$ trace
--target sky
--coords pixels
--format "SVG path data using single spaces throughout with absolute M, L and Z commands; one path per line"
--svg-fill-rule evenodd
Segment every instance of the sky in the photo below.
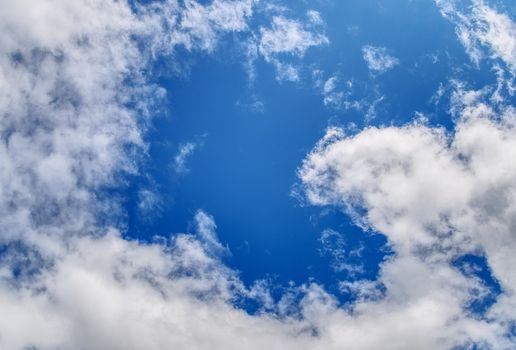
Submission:
M 516 3 L 506 0 L 345 0 L 286 1 L 280 0 L 0 0 L 0 349 L 358 349 L 516 349 L 516 185 Z

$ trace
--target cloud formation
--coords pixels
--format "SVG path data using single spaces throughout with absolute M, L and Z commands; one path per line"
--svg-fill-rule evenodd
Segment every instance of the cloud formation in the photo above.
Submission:
M 454 112 L 458 119 L 454 134 L 448 134 L 445 130 L 416 123 L 402 127 L 368 128 L 355 135 L 347 136 L 339 129 L 332 128 L 306 160 L 300 172 L 310 202 L 319 205 L 337 205 L 351 215 L 359 226 L 387 235 L 396 256 L 382 265 L 380 280 L 385 286 L 387 295 L 375 308 L 396 306 L 396 311 L 390 309 L 389 313 L 404 313 L 416 305 L 422 306 L 409 312 L 417 316 L 412 326 L 426 333 L 411 347 L 420 348 L 452 348 L 461 342 L 486 343 L 498 349 L 514 346 L 505 335 L 514 319 L 514 295 L 516 284 L 511 268 L 515 262 L 509 253 L 516 249 L 514 218 L 516 214 L 516 167 L 509 159 L 516 156 L 515 111 L 511 105 L 497 109 L 485 102 L 487 92 L 463 90 L 459 88 L 452 99 Z M 494 276 L 500 283 L 504 292 L 484 319 L 470 317 L 464 308 L 483 287 L 481 281 L 462 275 L 453 265 L 454 260 L 466 254 L 485 254 Z M 439 335 L 447 339 L 438 340 Z
M 383 264 L 379 281 L 344 282 L 341 287 L 357 294 L 357 302 L 344 309 L 321 286 L 311 282 L 293 289 L 300 299 L 287 294 L 275 303 L 263 282 L 246 288 L 235 272 L 222 263 L 227 250 L 217 239 L 215 219 L 202 210 L 195 213 L 193 232 L 141 242 L 124 238 L 113 222 L 121 210 L 117 201 L 104 191 L 123 184 L 124 175 L 138 172 L 138 161 L 146 147 L 143 137 L 153 104 L 166 93 L 143 76 L 150 60 L 160 55 L 174 56 L 175 47 L 212 52 L 223 34 L 247 31 L 254 2 L 216 0 L 206 5 L 193 1 L 166 1 L 131 7 L 123 1 L 34 1 L 0 2 L 0 286 L 0 347 L 7 349 L 159 349 L 166 348 L 189 349 L 437 349 L 477 343 L 502 348 L 514 347 L 514 340 L 506 335 L 514 319 L 516 282 L 513 273 L 515 244 L 516 176 L 515 111 L 501 102 L 492 107 L 485 98 L 487 91 L 457 89 L 453 105 L 458 121 L 454 135 L 423 125 L 368 129 L 348 138 L 338 129 L 332 129 L 308 157 L 299 174 L 314 205 L 338 205 L 353 215 L 358 225 L 387 234 L 397 255 Z M 308 48 L 328 42 L 322 34 L 313 34 L 297 22 L 276 15 L 271 25 L 261 30 L 259 49 L 265 59 L 283 65 L 282 55 L 302 56 Z M 464 308 L 473 292 L 483 290 L 482 282 L 453 267 L 450 260 L 468 252 L 484 254 L 504 291 L 485 317 L 472 317 Z M 238 306 L 247 299 L 257 300 L 261 307 L 253 316 Z M 319 25 L 319 17 L 311 11 L 309 19 Z M 381 282 L 386 288 L 385 295 L 377 293 Z M 286 66 L 286 76 L 292 78 L 296 75 Z

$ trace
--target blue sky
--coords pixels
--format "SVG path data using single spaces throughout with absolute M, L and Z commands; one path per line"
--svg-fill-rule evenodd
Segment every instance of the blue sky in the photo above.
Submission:
M 516 68 L 516 6 L 508 1 L 467 0 L 323 1 L 222 0 L 204 1 L 25 1 L 0 3 L 0 138 L 0 309 L 0 347 L 8 349 L 162 349 L 345 349 L 510 349 L 515 347 L 516 281 L 513 275 L 516 221 L 516 119 L 514 91 Z
M 222 43 L 211 56 L 200 56 L 185 52 L 178 53 L 178 60 L 192 60 L 192 66 L 186 76 L 159 77 L 160 85 L 168 90 L 168 98 L 162 107 L 163 115 L 152 126 L 147 138 L 150 147 L 149 168 L 144 177 L 136 180 L 132 189 L 133 199 L 128 205 L 129 227 L 126 235 L 147 240 L 157 233 L 181 232 L 189 227 L 194 213 L 201 208 L 216 217 L 219 238 L 232 252 L 226 263 L 239 270 L 246 283 L 269 277 L 282 285 L 292 281 L 300 285 L 311 278 L 333 287 L 340 278 L 356 278 L 344 273 L 335 274 L 327 257 L 322 254 L 320 238 L 323 231 L 331 229 L 342 234 L 346 242 L 345 251 L 353 251 L 363 245 L 371 249 L 363 260 L 369 267 L 360 277 L 375 279 L 379 263 L 388 251 L 384 237 L 362 233 L 340 210 L 308 207 L 294 195 L 298 167 L 328 126 L 347 126 L 354 122 L 358 130 L 369 125 L 395 124 L 402 125 L 414 119 L 416 112 L 424 114 L 431 124 L 453 127 L 446 100 L 436 102 L 431 98 L 451 75 L 458 78 L 466 74 L 454 72 L 458 61 L 469 64 L 468 58 L 455 36 L 454 25 L 441 16 L 437 7 L 431 3 L 420 4 L 401 1 L 385 4 L 357 2 L 317 4 L 315 8 L 325 20 L 325 34 L 331 43 L 308 51 L 300 64 L 300 80 L 295 82 L 278 81 L 273 67 L 261 61 L 256 63 L 256 78 L 250 83 L 234 43 Z M 336 89 L 345 89 L 347 80 L 354 83 L 352 99 L 364 100 L 365 107 L 359 111 L 325 104 L 321 85 L 332 77 L 336 78 Z M 363 56 L 362 48 L 368 45 L 389 48 L 388 54 L 396 55 L 397 64 L 383 74 L 371 72 Z M 158 191 L 161 197 L 160 209 L 150 221 L 147 213 L 138 212 L 139 191 L 147 189 Z M 466 77 L 475 83 L 495 83 L 491 73 L 470 67 Z M 175 169 L 175 158 L 186 145 L 192 145 L 181 170 Z M 289 9 L 289 15 L 304 18 L 308 7 Z M 364 117 L 369 107 L 381 98 L 369 119 Z M 259 107 L 248 106 L 259 101 Z

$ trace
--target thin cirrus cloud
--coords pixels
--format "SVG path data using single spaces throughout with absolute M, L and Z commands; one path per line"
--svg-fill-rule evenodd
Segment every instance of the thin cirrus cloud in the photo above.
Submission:
M 286 295 L 276 302 L 261 281 L 249 287 L 221 260 L 229 251 L 217 239 L 215 219 L 201 209 L 194 214 L 192 232 L 146 243 L 123 238 L 113 222 L 98 217 L 115 216 L 121 210 L 118 201 L 100 195 L 103 188 L 119 185 L 119 173 L 134 174 L 140 170 L 134 156 L 145 149 L 144 135 L 153 104 L 165 95 L 165 90 L 146 81 L 143 71 L 158 54 L 174 58 L 174 47 L 181 45 L 191 51 L 213 52 L 224 34 L 249 31 L 255 1 L 214 1 L 207 6 L 193 1 L 180 3 L 173 0 L 130 8 L 126 3 L 111 1 L 22 1 L 0 3 L 0 164 L 0 238 L 3 248 L 0 263 L 0 347 L 7 349 L 163 349 L 308 349 L 449 348 L 476 343 L 503 349 L 514 347 L 514 340 L 507 335 L 514 318 L 516 281 L 512 272 L 516 243 L 514 232 L 516 185 L 514 108 L 505 100 L 492 104 L 491 90 L 469 90 L 457 83 L 452 101 L 457 124 L 451 136 L 441 129 L 420 124 L 398 127 L 368 128 L 350 137 L 333 127 L 306 158 L 298 173 L 311 204 L 336 206 L 351 214 L 360 226 L 386 233 L 396 255 L 381 266 L 379 281 L 343 282 L 340 287 L 358 295 L 350 310 L 339 307 L 334 297 L 313 281 L 297 288 L 300 300 Z M 328 43 L 326 37 L 283 17 L 272 17 L 271 24 L 260 31 L 259 54 L 272 63 L 284 54 L 303 55 L 308 48 Z M 484 318 L 471 316 L 462 306 L 472 298 L 472 292 L 485 289 L 481 282 L 452 268 L 453 257 L 479 250 L 485 255 L 504 292 Z M 252 315 L 237 306 L 247 299 L 257 300 L 264 308 Z M 511 63 L 499 46 L 491 44 L 498 56 Z M 311 12 L 308 19 L 317 24 L 320 18 Z M 379 295 L 380 283 L 386 287 L 385 295 Z

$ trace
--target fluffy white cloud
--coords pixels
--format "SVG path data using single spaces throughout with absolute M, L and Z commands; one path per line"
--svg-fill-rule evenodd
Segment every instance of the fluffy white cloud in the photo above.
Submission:
M 392 56 L 387 53 L 387 49 L 383 47 L 378 47 L 367 45 L 362 48 L 363 59 L 365 60 L 369 68 L 372 72 L 381 74 L 391 69 L 395 66 L 399 64 L 399 60 Z
M 94 230 L 95 214 L 105 205 L 114 204 L 98 199 L 95 191 L 114 182 L 116 172 L 133 172 L 135 167 L 125 148 L 142 147 L 141 128 L 145 123 L 147 105 L 152 102 L 151 94 L 159 95 L 163 93 L 160 89 L 141 83 L 140 69 L 146 63 L 146 57 L 140 53 L 130 36 L 147 34 L 139 21 L 123 3 L 99 1 L 79 2 L 3 2 L 0 6 L 1 25 L 0 72 L 2 83 L 0 90 L 0 133 L 2 140 L 0 147 L 1 168 L 0 173 L 0 240 L 20 239 L 39 240 L 42 235 L 69 235 Z M 139 108 L 130 110 L 124 106 L 134 100 L 134 94 L 139 94 Z M 131 85 L 124 84 L 124 78 L 135 82 Z
M 457 114 L 458 121 L 454 132 L 451 136 L 442 129 L 415 124 L 402 127 L 368 128 L 355 135 L 347 136 L 339 129 L 331 129 L 307 159 L 300 171 L 300 176 L 306 187 L 309 201 L 320 205 L 338 205 L 351 214 L 359 225 L 386 234 L 397 256 L 383 265 L 380 280 L 386 287 L 387 296 L 381 303 L 386 307 L 399 306 L 398 312 L 410 312 L 405 307 L 423 302 L 421 309 L 410 311 L 420 315 L 420 323 L 412 325 L 417 329 L 427 328 L 429 341 L 439 334 L 450 339 L 482 339 L 496 348 L 506 348 L 509 340 L 503 337 L 503 328 L 514 320 L 514 294 L 516 290 L 516 280 L 511 270 L 516 262 L 511 254 L 516 248 L 515 226 L 516 204 L 516 165 L 511 160 L 516 156 L 515 111 L 510 105 L 498 110 L 486 103 L 486 91 L 468 91 L 459 88 L 452 98 L 453 112 Z M 483 288 L 478 281 L 461 276 L 452 266 L 455 258 L 465 253 L 484 253 L 495 277 L 500 281 L 504 293 L 489 313 L 490 322 L 470 319 L 462 308 L 478 289 Z M 407 304 L 403 306 L 393 301 L 401 297 Z M 445 329 L 433 328 L 448 322 L 452 323 Z M 371 304 L 366 302 L 366 309 L 370 311 Z
M 259 349 L 270 344 L 281 344 L 286 341 L 297 342 L 288 338 L 289 327 L 267 317 L 252 317 L 232 306 L 232 299 L 242 287 L 232 271 L 228 270 L 192 235 L 178 235 L 168 244 L 145 244 L 124 240 L 115 231 L 101 237 L 84 237 L 71 240 L 66 253 L 55 260 L 52 267 L 18 282 L 16 286 L 10 285 L 10 277 L 3 277 L 0 286 L 0 302 L 3 312 L 0 321 L 1 346 L 5 349 L 20 349 L 32 346 L 39 349 L 73 348 L 94 349 L 158 349 L 171 347 L 181 349 L 239 349 L 244 348 Z M 198 213 L 197 221 L 205 220 L 204 213 Z M 207 229 L 202 222 L 197 222 L 202 229 Z M 197 231 L 202 237 L 208 233 Z

